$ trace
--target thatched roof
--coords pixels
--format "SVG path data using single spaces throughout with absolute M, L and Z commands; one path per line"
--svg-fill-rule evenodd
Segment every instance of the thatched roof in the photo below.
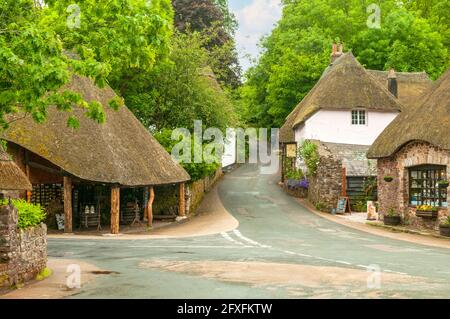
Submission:
M 368 74 L 364 68 L 356 59 L 351 52 L 343 55 L 334 62 L 332 66 L 327 69 L 322 77 L 304 99 L 300 103 L 297 107 L 299 110 L 293 125 L 294 127 L 302 123 L 315 113 L 321 109 L 338 110 L 348 110 L 360 107 L 368 110 L 383 111 L 401 111 L 401 105 L 393 95 L 384 87 Z
M 430 143 L 443 149 L 450 150 L 450 68 L 433 86 L 432 90 L 424 97 L 424 101 L 419 107 L 411 108 L 400 114 L 384 131 L 377 139 L 368 152 L 368 158 L 378 158 L 389 157 L 399 150 L 403 146 L 412 141 L 424 141 Z
M 0 190 L 11 190 L 15 191 L 20 190 L 31 190 L 32 186 L 30 182 L 26 176 L 23 172 L 13 161 L 7 153 L 0 148 Z
M 286 143 L 295 142 L 295 133 L 293 127 L 293 125 L 299 111 L 299 109 L 295 108 L 289 115 L 286 120 L 285 124 L 280 128 L 279 135 L 279 142 L 282 143 Z
M 418 105 L 422 100 L 424 95 L 429 91 L 432 86 L 433 82 L 425 72 L 396 72 L 397 81 L 398 85 L 398 98 L 402 105 L 407 108 L 411 106 Z M 375 78 L 382 86 L 387 87 L 388 85 L 388 71 L 367 70 L 367 72 Z
M 48 111 L 48 116 L 45 124 L 37 124 L 29 117 L 12 123 L 10 127 L 4 134 L 5 139 L 21 146 L 40 156 L 63 169 L 67 173 L 83 180 L 131 187 L 172 184 L 188 181 L 190 177 L 182 167 L 177 163 L 170 156 L 148 131 L 125 106 L 115 111 L 108 106 L 108 102 L 115 97 L 114 91 L 108 87 L 101 89 L 95 86 L 91 79 L 75 76 L 67 88 L 79 93 L 88 101 L 98 101 L 102 103 L 106 114 L 106 123 L 100 125 L 87 118 L 83 109 L 75 108 L 72 113 L 80 120 L 80 127 L 76 129 L 67 128 L 67 120 L 70 114 L 58 111 L 52 106 Z

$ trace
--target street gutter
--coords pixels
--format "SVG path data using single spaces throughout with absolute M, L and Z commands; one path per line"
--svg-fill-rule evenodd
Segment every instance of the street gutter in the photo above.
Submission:
M 318 216 L 342 225 L 361 231 L 375 235 L 422 245 L 443 248 L 450 249 L 450 242 L 449 238 L 437 235 L 410 230 L 403 229 L 398 227 L 391 227 L 371 222 L 361 223 L 350 221 L 336 215 L 332 215 L 328 213 L 321 212 L 315 209 L 309 201 L 302 199 L 294 198 L 295 201 L 312 213 Z

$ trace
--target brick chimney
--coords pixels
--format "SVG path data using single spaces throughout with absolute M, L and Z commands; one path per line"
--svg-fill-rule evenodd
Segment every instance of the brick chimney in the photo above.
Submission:
M 388 88 L 389 92 L 397 98 L 398 98 L 398 87 L 397 76 L 395 71 L 392 67 L 389 71 L 388 76 Z
M 337 59 L 343 55 L 343 45 L 342 43 L 336 44 L 338 43 L 333 43 L 332 49 L 331 58 L 330 64 L 332 65 Z

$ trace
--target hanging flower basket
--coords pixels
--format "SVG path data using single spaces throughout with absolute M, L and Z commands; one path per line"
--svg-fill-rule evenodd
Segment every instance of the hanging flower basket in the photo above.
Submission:
M 384 178 L 384 182 L 385 181 L 389 183 L 393 181 L 395 179 L 391 176 L 385 176 Z

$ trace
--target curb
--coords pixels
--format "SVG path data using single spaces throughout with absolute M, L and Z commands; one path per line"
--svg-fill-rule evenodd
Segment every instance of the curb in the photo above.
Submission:
M 431 233 L 423 232 L 416 230 L 407 229 L 399 227 L 394 226 L 390 226 L 374 222 L 367 222 L 364 224 L 374 227 L 385 229 L 392 232 L 401 233 L 407 233 L 417 235 L 442 239 L 446 240 L 450 240 L 450 238 L 436 234 Z

